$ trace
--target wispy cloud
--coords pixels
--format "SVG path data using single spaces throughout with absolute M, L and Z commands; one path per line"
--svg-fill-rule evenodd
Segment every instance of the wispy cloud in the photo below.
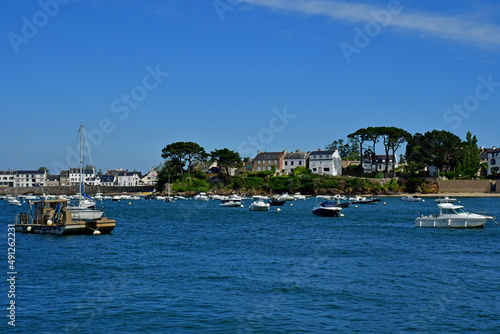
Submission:
M 457 41 L 464 44 L 483 46 L 500 46 L 500 26 L 482 21 L 468 13 L 468 15 L 458 16 L 443 15 L 431 13 L 417 12 L 409 13 L 404 10 L 404 1 L 400 1 L 403 11 L 397 15 L 393 16 L 389 26 L 395 28 L 406 29 L 416 33 L 420 36 L 427 37 L 436 37 L 448 40 Z M 355 4 L 337 1 L 317 0 L 310 1 L 304 0 L 237 0 L 246 3 L 280 10 L 297 12 L 308 15 L 321 15 L 329 17 L 335 20 L 342 20 L 350 22 L 367 22 L 373 20 L 372 12 L 384 9 L 384 7 L 365 4 Z

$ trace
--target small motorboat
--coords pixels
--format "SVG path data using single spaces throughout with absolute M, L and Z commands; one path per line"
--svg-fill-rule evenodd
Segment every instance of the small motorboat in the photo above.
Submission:
M 287 202 L 284 200 L 282 200 L 278 198 L 274 197 L 272 198 L 267 202 L 272 206 L 281 206 L 285 204 Z
M 268 211 L 270 208 L 270 204 L 263 201 L 264 200 L 261 200 L 254 202 L 250 205 L 249 210 L 252 211 Z
M 350 206 L 351 204 L 351 202 L 349 201 L 345 201 L 343 202 L 342 203 L 340 199 L 337 199 L 337 206 L 342 208 L 346 208 Z
M 483 228 L 486 222 L 490 220 L 495 221 L 494 217 L 471 213 L 465 211 L 463 206 L 451 204 L 452 203 L 441 203 L 437 205 L 440 211 L 439 215 L 430 215 L 426 216 L 422 215 L 416 218 L 415 223 L 415 227 L 437 227 L 460 228 Z
M 445 198 L 438 198 L 434 200 L 437 203 L 453 203 L 457 200 L 454 198 L 450 198 L 447 196 L 443 197 Z
M 342 209 L 335 201 L 328 201 L 330 200 L 319 203 L 313 209 L 313 214 L 320 216 L 327 217 L 335 217 L 339 216 Z
M 423 199 L 414 195 L 408 195 L 403 197 L 400 199 L 408 202 L 419 202 Z
M 240 200 L 228 199 L 223 199 L 219 205 L 221 207 L 239 207 L 241 206 L 241 202 Z
M 11 198 L 13 199 L 9 199 L 8 202 L 11 206 L 21 206 L 21 202 L 17 199 L 15 198 Z
M 373 198 L 360 197 L 358 196 L 354 198 L 354 200 L 350 203 L 355 204 L 375 204 L 381 201 L 379 198 Z

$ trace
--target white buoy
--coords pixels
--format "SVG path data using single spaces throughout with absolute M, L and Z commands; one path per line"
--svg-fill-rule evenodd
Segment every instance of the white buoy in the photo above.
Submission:
M 425 199 L 423 199 L 422 202 L 425 202 Z
M 291 203 L 290 206 L 293 206 L 293 203 Z
M 355 204 L 355 208 L 358 208 L 357 204 L 356 206 Z
M 383 202 L 383 205 L 386 205 L 386 202 Z
M 102 233 L 98 230 L 94 230 L 93 235 L 99 235 Z
M 130 205 L 131 205 L 131 202 L 127 203 Z
M 242 205 L 240 205 L 241 208 L 245 208 L 244 207 L 243 203 Z
M 281 209 L 279 208 L 277 208 L 277 212 L 281 212 Z
M 30 232 L 32 228 L 31 226 L 28 226 L 27 229 L 28 232 Z
M 344 214 L 340 214 L 340 217 L 344 217 Z
M 47 220 L 46 224 L 49 226 L 51 226 L 53 224 L 52 220 L 48 219 L 50 220 Z

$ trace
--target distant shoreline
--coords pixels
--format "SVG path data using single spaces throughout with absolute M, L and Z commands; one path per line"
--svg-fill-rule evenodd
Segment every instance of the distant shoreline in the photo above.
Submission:
M 451 198 L 452 197 L 500 197 L 500 193 L 486 193 L 460 192 L 454 193 L 448 192 L 443 193 L 421 194 L 412 194 L 406 193 L 387 195 L 386 194 L 380 195 L 375 195 L 373 196 L 380 197 L 402 197 L 410 195 L 420 197 L 443 197 L 447 196 Z

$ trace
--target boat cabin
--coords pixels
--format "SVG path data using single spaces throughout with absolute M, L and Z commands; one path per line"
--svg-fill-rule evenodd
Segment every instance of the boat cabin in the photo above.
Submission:
M 454 205 L 449 203 L 443 203 L 445 204 L 440 204 L 438 205 L 440 209 L 440 214 L 443 215 L 463 214 L 464 214 L 468 213 L 463 209 L 463 206 Z
M 66 210 L 69 200 L 65 199 L 53 199 L 55 200 L 36 201 L 30 202 L 30 206 L 32 214 L 33 224 L 46 224 L 50 219 L 55 225 L 64 224 L 68 224 L 72 221 L 70 212 Z

